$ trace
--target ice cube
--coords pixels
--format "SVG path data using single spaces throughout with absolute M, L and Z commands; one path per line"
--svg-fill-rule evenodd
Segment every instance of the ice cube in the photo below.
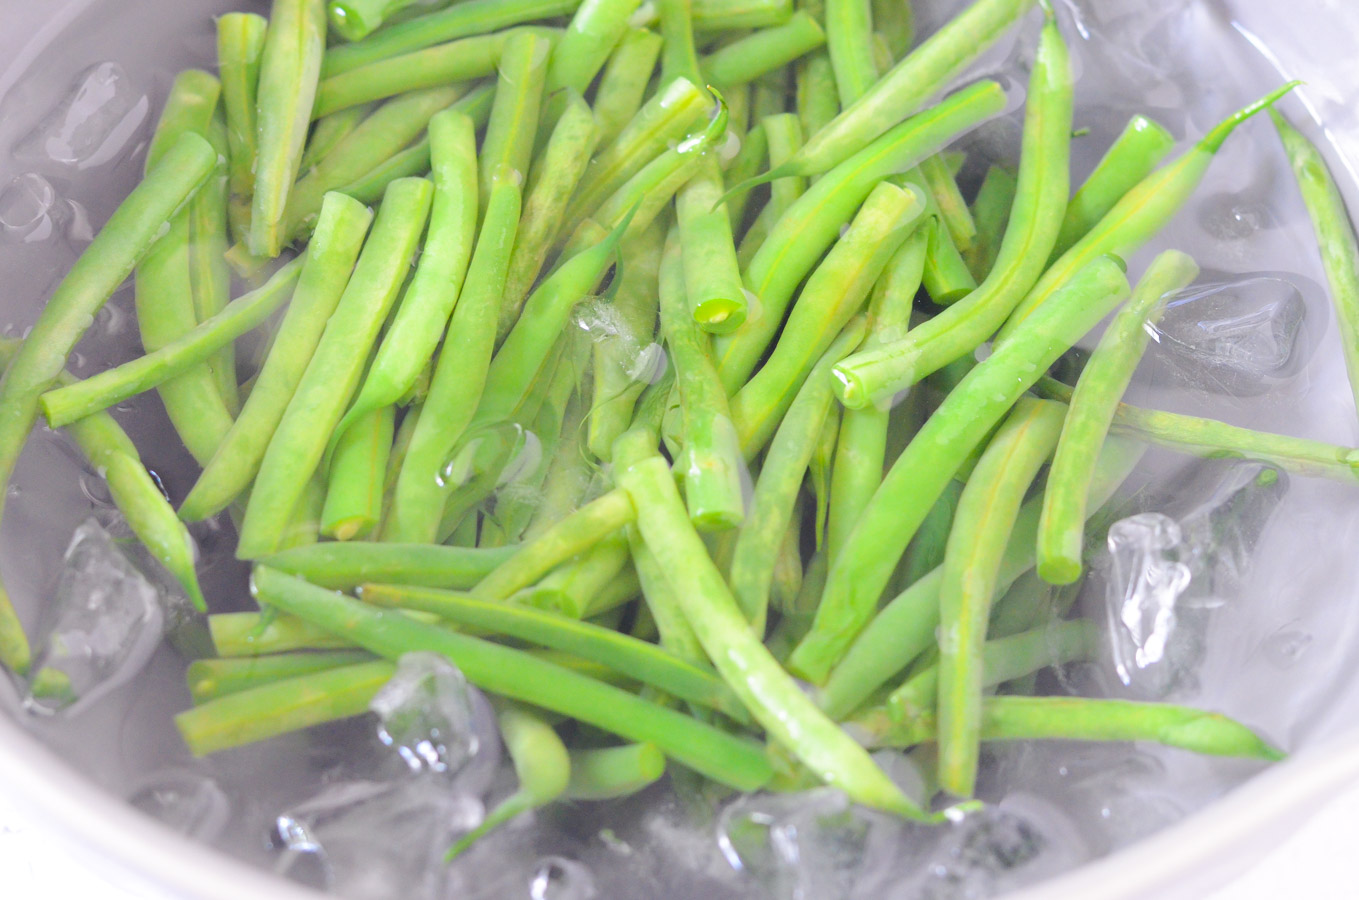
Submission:
M 412 772 L 454 774 L 476 755 L 480 747 L 480 738 L 473 724 L 475 716 L 471 690 L 460 670 L 444 657 L 430 652 L 413 652 L 401 656 L 394 675 L 373 698 L 369 707 L 379 717 L 378 736 L 382 742 L 396 751 Z
M 100 524 L 91 518 L 77 528 L 67 550 L 52 600 L 46 607 L 47 621 L 38 631 L 33 671 L 24 702 L 28 710 L 47 715 L 67 708 L 72 712 L 131 679 L 149 660 L 164 632 L 164 616 L 158 591 L 127 558 Z
M 37 173 L 25 173 L 15 177 L 0 192 L 0 235 L 6 243 L 32 243 L 45 240 L 53 234 L 55 229 L 51 213 L 57 201 L 57 194 L 51 183 Z
M 529 886 L 529 900 L 593 900 L 599 895 L 589 868 L 579 862 L 558 856 L 549 856 L 538 861 Z
M 25 137 L 16 144 L 15 153 L 17 157 L 33 160 L 50 160 L 81 170 L 103 165 L 117 159 L 142 130 L 149 113 L 149 99 L 117 63 L 103 62 L 92 66 L 80 74 L 71 92 Z
M 1167 302 L 1165 312 L 1155 330 L 1150 356 L 1168 368 L 1176 380 L 1207 390 L 1241 396 L 1259 394 L 1295 376 L 1310 355 L 1312 342 L 1306 339 L 1306 305 L 1299 278 L 1266 273 L 1225 276 L 1176 293 Z
M 394 782 L 343 782 L 324 787 L 319 794 L 276 817 L 268 844 L 279 853 L 275 870 L 295 879 L 352 900 L 386 900 L 393 897 L 420 900 L 437 897 L 444 879 L 442 856 L 455 837 L 474 828 L 483 819 L 484 807 L 476 797 L 431 788 L 428 779 L 406 779 Z
M 128 803 L 180 833 L 204 842 L 211 842 L 221 834 L 227 823 L 231 808 L 229 798 L 214 779 L 204 774 L 186 769 L 170 769 L 153 774 L 128 796 Z
M 1173 686 L 1174 669 L 1166 661 L 1167 649 L 1176 631 L 1179 599 L 1191 579 L 1190 569 L 1180 559 L 1183 543 L 1180 527 L 1174 520 L 1160 513 L 1143 513 L 1116 522 L 1109 530 L 1107 540 L 1112 567 L 1106 595 L 1115 668 L 1124 684 L 1131 685 L 1136 681 L 1152 687 L 1153 693 L 1161 694 Z

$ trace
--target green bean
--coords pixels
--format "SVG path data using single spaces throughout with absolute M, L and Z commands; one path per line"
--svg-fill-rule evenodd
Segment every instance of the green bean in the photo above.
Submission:
M 670 82 L 656 92 L 623 128 L 616 139 L 591 160 L 566 213 L 564 232 L 569 234 L 575 222 L 595 213 L 596 209 L 636 174 L 670 142 L 683 139 L 689 127 L 708 106 L 705 92 L 688 80 L 680 78 Z
M 1097 256 L 1110 253 L 1126 257 L 1161 230 L 1195 189 L 1221 146 L 1237 126 L 1279 100 L 1296 86 L 1298 82 L 1290 82 L 1232 114 L 1213 128 L 1195 145 L 1175 160 L 1162 166 L 1127 192 L 1093 228 L 1052 264 L 1014 310 L 997 335 L 997 340 L 1004 340 L 1075 270 Z
M 249 228 L 249 209 L 253 192 L 256 149 L 256 101 L 261 59 L 268 22 L 264 17 L 250 13 L 227 13 L 217 19 L 217 57 L 221 87 L 221 99 L 226 119 L 233 236 L 238 240 L 243 239 Z
M 930 214 L 922 226 L 927 230 L 927 245 L 924 268 L 922 274 L 922 283 L 931 300 L 938 306 L 949 306 L 963 299 L 976 290 L 978 285 L 953 239 L 947 225 L 939 214 L 931 196 L 927 208 Z M 915 179 L 904 178 L 902 183 L 915 183 Z
M 681 713 L 644 701 L 629 693 L 517 650 L 416 621 L 404 614 L 381 611 L 266 568 L 256 568 L 253 583 L 263 601 L 360 643 L 366 649 L 391 660 L 416 649 L 437 652 L 453 661 L 471 683 L 491 693 L 566 715 L 633 741 L 655 743 L 666 755 L 722 784 L 741 790 L 753 790 L 772 778 L 772 767 L 762 748 L 748 740 L 732 736 Z
M 1134 115 L 1082 185 L 1073 195 L 1068 205 L 1051 259 L 1055 260 L 1092 229 L 1115 205 L 1119 200 L 1152 172 L 1175 145 L 1173 136 L 1160 124 L 1142 115 Z
M 898 122 L 917 111 L 1005 33 L 1034 5 L 1035 0 L 977 0 L 895 65 L 864 94 L 826 125 L 812 135 L 796 159 L 762 177 L 771 179 L 792 174 L 812 175 L 827 171 L 862 150 Z
M 498 172 L 461 293 L 452 315 L 420 418 L 396 483 L 382 539 L 397 542 L 434 542 L 451 485 L 446 484 L 445 466 L 477 409 L 489 368 L 504 283 L 520 213 L 520 181 L 512 172 Z
M 579 620 L 589 618 L 607 610 L 598 605 L 597 598 L 618 580 L 629 564 L 626 536 L 620 532 L 607 537 L 575 558 L 557 567 L 534 586 L 521 595 L 523 604 Z M 623 599 L 611 592 L 610 599 Z
M 318 470 L 305 484 L 300 497 L 289 515 L 279 540 L 277 550 L 282 551 L 315 544 L 320 540 L 320 522 L 323 511 L 326 491 L 324 482 Z
M 183 134 L 116 210 L 53 292 L 0 382 L 0 484 L 8 482 L 39 409 L 39 398 L 60 374 L 65 361 L 99 309 L 147 253 L 164 226 L 208 176 L 217 163 L 217 155 L 209 143 L 195 134 Z M 0 587 L 0 662 L 16 674 L 26 674 L 30 660 L 28 642 L 7 595 Z
M 480 184 L 483 212 L 489 197 L 493 175 L 503 167 L 515 172 L 521 179 L 526 179 L 537 135 L 538 120 L 551 44 L 547 39 L 528 31 L 519 31 L 507 39 L 497 67 L 496 96 L 480 150 Z
M 655 559 L 642 540 L 635 527 L 628 527 L 629 547 L 641 586 L 646 607 L 655 621 L 661 646 L 680 658 L 692 663 L 708 664 L 703 648 L 685 616 L 678 598 Z
M 331 437 L 331 450 L 352 424 L 380 408 L 397 402 L 409 391 L 433 355 L 462 288 L 471 256 L 477 221 L 477 170 L 475 132 L 471 119 L 455 109 L 436 114 L 429 122 L 434 189 L 429 225 L 414 275 L 365 377 L 361 391 Z
M 945 487 L 940 497 L 936 500 L 907 547 L 894 578 L 894 583 L 903 588 L 912 584 L 943 563 L 948 538 L 965 481 L 960 471 Z
M 1038 575 L 1054 585 L 1074 583 L 1081 575 L 1086 486 L 1093 474 L 1095 451 L 1107 435 L 1114 412 L 1133 375 L 1151 336 L 1147 329 L 1159 319 L 1168 295 L 1190 284 L 1200 271 L 1192 259 L 1178 251 L 1165 251 L 1153 261 L 1138 284 L 1129 303 L 1115 317 L 1100 340 L 1075 388 L 1044 495 L 1044 510 L 1037 541 Z
M 750 116 L 753 121 L 758 121 L 773 115 L 789 112 L 788 106 L 790 86 L 790 73 L 775 73 L 757 80 L 752 86 Z
M 42 409 L 52 427 L 62 426 L 109 407 L 156 386 L 206 359 L 219 349 L 263 322 L 287 299 L 297 281 L 305 257 L 301 257 L 280 268 L 266 284 L 234 301 L 218 315 L 204 322 L 182 337 L 136 359 L 82 380 L 74 380 L 41 395 Z
M 885 465 L 890 411 L 871 408 L 844 411 L 842 416 L 832 467 L 826 530 L 827 555 L 832 558 L 838 553 L 853 526 L 880 484 Z M 877 346 L 906 332 L 923 269 L 927 233 L 917 228 L 901 245 L 874 286 L 868 309 L 869 328 L 864 343 L 867 347 Z M 834 381 L 828 371 L 826 377 L 828 386 Z
M 392 16 L 404 9 L 418 3 L 423 6 L 447 6 L 447 0 L 435 0 L 431 3 L 426 0 L 328 0 L 327 4 L 329 19 L 333 30 L 345 40 L 351 42 L 361 40 L 377 29 Z
M 356 106 L 352 106 L 324 116 L 314 122 L 301 162 L 299 172 L 304 177 L 341 142 L 357 128 L 377 106 L 376 101 Z
M 662 229 L 654 225 L 634 239 L 624 241 L 621 246 L 622 263 L 618 276 L 620 282 L 612 305 L 620 320 L 619 333 L 607 335 L 593 346 L 593 399 L 588 416 L 587 449 L 595 458 L 606 461 L 610 458 L 612 442 L 630 426 L 636 402 L 645 388 L 649 374 L 642 369 L 656 361 L 660 348 L 650 342 L 656 329 L 659 301 L 656 289 L 663 241 Z
M 797 12 L 784 24 L 754 32 L 704 56 L 698 63 L 707 81 L 724 89 L 734 88 L 776 71 L 826 43 L 826 34 L 814 18 L 804 12 Z
M 1060 434 L 1065 410 L 1057 403 L 1022 397 L 1007 420 L 989 443 L 960 498 L 946 550 L 939 594 L 940 608 L 938 682 L 939 784 L 956 796 L 969 797 L 974 793 L 979 756 L 978 730 L 984 678 L 982 652 L 1006 536 L 1011 532 L 1026 490 L 1054 449 Z
M 676 205 L 679 238 L 683 252 L 683 284 L 693 319 L 705 331 L 712 333 L 729 333 L 741 325 L 746 319 L 746 299 L 737 260 L 728 211 L 720 200 L 723 193 L 721 173 L 715 161 L 711 159 L 699 166 L 697 174 L 678 194 Z
M 223 311 L 231 300 L 231 271 L 224 256 L 228 248 L 229 188 L 226 162 L 229 152 L 224 118 L 219 111 L 210 121 L 207 135 L 222 160 L 217 175 L 209 179 L 190 203 L 190 277 L 196 321 L 201 323 Z M 234 346 L 227 344 L 209 362 L 208 366 L 215 380 L 218 392 L 232 416 L 239 412 L 240 403 Z
M 635 515 L 631 502 L 623 491 L 613 490 L 592 501 L 545 530 L 533 539 L 521 545 L 516 553 L 502 563 L 474 587 L 473 594 L 482 599 L 504 600 L 539 580 L 556 566 L 585 551 L 632 521 Z
M 1000 345 L 990 357 L 977 364 L 936 410 L 891 468 L 829 570 L 827 583 L 813 628 L 789 659 L 790 668 L 817 684 L 821 683 L 871 616 L 897 562 L 925 515 L 967 457 L 1043 370 L 1128 295 L 1130 288 L 1119 264 L 1107 256 L 1086 267 L 1015 339 Z
M 980 727 L 982 741 L 1023 740 L 1144 741 L 1215 756 L 1232 756 L 1269 761 L 1280 761 L 1286 756 L 1243 725 L 1225 716 L 1184 706 L 1123 700 L 1070 697 L 1037 697 L 999 696 L 984 699 Z M 892 725 L 884 713 L 866 721 L 867 728 L 855 729 L 870 746 L 909 746 L 934 739 L 935 727 L 929 716 L 905 725 Z
M 993 687 L 1051 666 L 1089 659 L 1097 645 L 1098 634 L 1093 624 L 1085 620 L 1050 622 L 1036 628 L 1003 638 L 987 640 L 981 650 L 981 688 Z M 936 708 L 940 671 L 938 664 L 925 668 L 913 675 L 889 695 L 886 705 L 890 716 L 900 721 L 908 721 L 920 715 L 932 713 Z
M 1072 102 L 1072 79 L 1068 53 L 1054 21 L 1050 17 L 1042 32 L 1030 81 L 1017 188 L 1001 246 L 983 284 L 964 299 L 895 342 L 855 355 L 836 368 L 837 394 L 846 407 L 856 408 L 887 402 L 892 396 L 944 365 L 971 352 L 1002 325 L 1006 317 L 1039 278 L 1055 238 L 1068 196 L 1068 166 Z
M 502 340 L 514 325 L 531 288 L 540 273 L 562 225 L 562 214 L 571 194 L 577 187 L 597 143 L 599 132 L 594 116 L 582 97 L 569 87 L 563 93 L 562 111 L 539 158 L 533 165 L 509 269 L 496 337 Z
M 354 648 L 353 642 L 333 635 L 292 616 L 282 615 L 265 615 L 255 612 L 214 613 L 207 617 L 211 638 L 219 658 L 244 658 L 297 650 L 324 650 Z
M 749 715 L 734 693 L 711 670 L 683 660 L 656 646 L 609 629 L 553 612 L 510 605 L 445 591 L 366 584 L 360 594 L 364 601 L 378 606 L 426 611 L 458 625 L 507 636 L 604 664 L 642 683 L 654 686 L 666 693 L 708 709 L 716 710 L 737 722 L 749 723 Z
M 731 408 L 744 454 L 749 456 L 763 446 L 818 357 L 867 299 L 868 293 L 911 230 L 923 209 L 921 194 L 883 182 L 873 189 L 847 230 L 808 279 L 766 363 L 732 398 Z
M 444 857 L 446 862 L 454 859 L 480 838 L 519 815 L 552 802 L 561 796 L 569 785 L 571 760 L 565 745 L 552 727 L 539 715 L 511 704 L 505 704 L 498 710 L 498 723 L 502 740 L 514 766 L 519 784 L 517 790 L 488 812 L 482 823 L 455 842 Z
M 744 464 L 726 396 L 713 365 L 707 337 L 700 330 L 686 295 L 679 229 L 672 229 L 662 255 L 659 277 L 661 331 L 671 356 L 683 422 L 683 450 L 678 467 L 684 482 L 685 500 L 691 522 L 702 531 L 718 531 L 739 527 L 746 515 L 742 481 Z
M 769 27 L 785 23 L 793 14 L 793 0 L 692 0 L 691 13 L 695 29 L 707 31 L 719 31 Z
M 841 107 L 847 108 L 870 90 L 880 77 L 872 49 L 872 36 L 873 20 L 869 0 L 827 0 L 825 9 L 826 41 Z
M 471 37 L 397 56 L 326 78 L 320 83 L 313 118 L 318 119 L 364 104 L 397 96 L 411 91 L 445 86 L 493 75 L 507 39 L 518 30 Z
M 570 752 L 571 775 L 563 796 L 568 799 L 584 801 L 606 800 L 635 794 L 658 780 L 665 772 L 665 759 L 663 753 L 653 744 L 631 744 L 622 746 Z
M 815 52 L 804 58 L 797 67 L 796 100 L 796 110 L 802 125 L 804 135 L 816 134 L 840 113 L 837 85 L 828 52 Z M 780 165 L 791 163 L 791 159 Z M 771 171 L 775 168 L 771 161 Z
M 190 663 L 186 673 L 187 684 L 194 703 L 201 704 L 221 697 L 296 677 L 335 669 L 369 661 L 373 658 L 364 651 L 340 650 L 334 651 L 284 653 L 270 656 L 224 659 L 199 659 Z
M 276 551 L 282 523 L 299 497 L 304 483 L 320 466 L 328 439 L 358 385 L 365 361 L 409 269 L 429 211 L 433 189 L 424 179 L 404 179 L 393 182 L 377 215 L 371 234 L 335 309 L 262 458 L 240 530 L 237 553 L 244 560 Z
M 602 241 L 568 259 L 535 289 L 525 302 L 523 312 L 491 360 L 474 422 L 484 424 L 508 420 L 521 408 L 535 382 L 540 379 L 552 347 L 565 330 L 575 306 L 592 294 L 616 256 L 618 245 L 628 225 L 625 220 Z
M 632 463 L 617 474 L 620 486 L 632 496 L 638 511 L 637 529 L 673 590 L 677 600 L 709 658 L 759 724 L 822 779 L 844 791 L 856 802 L 911 818 L 926 818 L 845 733 L 824 716 L 785 672 L 752 631 L 689 521 L 667 465 L 658 455 L 652 455 Z
M 1271 115 L 1284 147 L 1314 228 L 1335 311 L 1348 376 L 1355 402 L 1359 406 L 1359 245 L 1343 199 L 1320 151 L 1282 116 L 1271 109 Z
M 386 661 L 372 661 L 307 674 L 225 695 L 175 715 L 175 724 L 191 753 L 198 757 L 259 741 L 327 722 L 359 715 L 367 711 L 370 701 L 395 672 L 394 664 Z
M 895 60 L 908 52 L 914 43 L 915 33 L 915 23 L 912 5 L 899 3 L 894 0 L 871 0 L 871 20 L 876 30 L 875 34 L 883 38 L 890 56 Z
M 988 169 L 972 206 L 972 216 L 977 229 L 977 234 L 965 257 L 974 278 L 980 282 L 984 281 L 996 264 L 999 250 L 1007 229 L 1018 186 L 1015 172 L 1005 165 L 992 165 Z
M 835 404 L 828 412 L 813 449 L 808 468 L 808 480 L 815 500 L 814 521 L 814 543 L 817 551 L 825 549 L 825 530 L 829 515 L 830 493 L 830 483 L 841 421 L 840 408 Z
M 777 549 L 770 585 L 770 602 L 778 611 L 786 613 L 797 613 L 797 598 L 801 591 L 804 575 L 801 553 L 802 523 L 803 518 L 802 497 L 800 493 L 795 499 L 789 525 L 786 529 Z
M 774 226 L 806 190 L 806 178 L 790 177 L 771 184 L 768 199 L 757 217 L 743 237 L 738 252 L 738 263 L 747 270 L 751 260 Z M 762 119 L 760 129 L 768 146 L 768 158 L 772 166 L 795 155 L 803 140 L 801 120 L 793 113 L 780 113 Z M 737 197 L 749 197 L 749 191 L 729 198 L 729 204 Z
M 882 608 L 858 636 L 818 694 L 818 702 L 828 714 L 839 721 L 853 711 L 877 689 L 935 642 L 940 609 L 938 600 L 942 569 L 937 567 L 921 575 Z M 997 580 L 998 591 L 1009 585 L 1034 566 L 1036 537 L 1042 502 L 1037 497 L 1024 504 L 1011 531 Z M 1108 442 L 1101 453 L 1096 477 L 1090 488 L 1090 510 L 1105 504 L 1139 460 L 1143 450 L 1134 442 L 1115 439 Z
M 969 250 L 977 233 L 977 227 L 953 176 L 949 171 L 941 155 L 937 154 L 921 162 L 919 169 L 930 195 L 941 212 L 941 219 L 947 226 L 954 245 L 963 253 Z
M 745 382 L 781 324 L 792 293 L 822 253 L 839 235 L 839 230 L 882 178 L 920 161 L 966 131 L 1000 111 L 1004 103 L 1004 93 L 995 81 L 982 81 L 952 95 L 937 106 L 906 121 L 820 179 L 790 207 L 755 254 L 745 273 L 747 287 L 761 300 L 762 316 L 718 345 L 718 368 L 729 391 Z
M 328 78 L 387 59 L 458 39 L 486 34 L 541 19 L 548 19 L 573 12 L 580 0 L 464 0 L 447 8 L 387 27 L 361 41 L 333 47 L 327 50 L 321 72 Z
M 584 0 L 577 9 L 564 35 L 554 48 L 547 75 L 545 94 L 552 95 L 563 89 L 570 89 L 580 94 L 584 94 L 628 29 L 628 23 L 639 4 L 639 0 Z
M 642 28 L 632 28 L 621 38 L 605 66 L 594 95 L 593 110 L 598 128 L 598 144 L 610 145 L 639 110 L 661 51 L 663 40 L 658 34 Z
M 276 257 L 289 239 L 287 205 L 298 172 L 320 74 L 325 45 L 326 24 L 323 0 L 274 0 L 261 57 L 256 109 L 256 150 L 250 228 L 247 243 L 251 255 L 267 259 Z
M 515 546 L 480 549 L 429 544 L 358 543 L 346 546 L 332 543 L 322 543 L 289 550 L 264 558 L 261 563 L 327 588 L 347 590 L 366 582 L 416 585 L 435 588 L 466 589 L 473 587 L 518 550 Z
M 856 318 L 837 338 L 811 370 L 782 419 L 765 456 L 752 498 L 750 513 L 737 535 L 728 581 L 739 608 L 757 634 L 763 634 L 776 562 L 790 525 L 799 490 L 833 401 L 829 378 L 830 367 L 860 342 L 866 331 L 866 321 Z
M 375 529 L 380 519 L 383 501 L 384 476 L 392 447 L 395 427 L 395 407 L 386 405 L 357 420 L 336 444 L 328 471 L 326 496 L 320 522 L 320 533 L 340 541 L 348 541 L 365 537 Z
M 655 0 L 663 44 L 661 52 L 660 82 L 665 85 L 677 78 L 684 78 L 696 84 L 703 83 L 703 77 L 699 70 L 692 25 L 690 0 Z
M 180 515 L 187 521 L 197 521 L 217 514 L 240 495 L 254 478 L 272 436 L 275 432 L 347 284 L 372 215 L 362 204 L 341 194 L 330 194 L 326 198 L 290 303 L 277 336 L 241 412 L 181 506 Z
M 724 180 L 739 182 L 753 175 L 764 165 L 768 155 L 768 136 L 761 122 L 751 126 L 747 122 L 747 128 L 741 139 L 740 148 L 724 168 Z M 729 226 L 734 236 L 740 233 L 746 218 L 746 212 L 752 195 L 749 191 L 728 196 L 725 204 L 729 215 Z M 728 125 L 735 131 L 736 125 Z

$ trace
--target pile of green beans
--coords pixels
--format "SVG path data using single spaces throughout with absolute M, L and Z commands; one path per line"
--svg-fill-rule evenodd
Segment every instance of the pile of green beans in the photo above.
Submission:
M 1028 696 L 1046 667 L 1095 657 L 1096 625 L 1010 599 L 1032 577 L 1063 585 L 1080 579 L 1108 503 L 1150 443 L 1192 455 L 1256 458 L 1303 476 L 1359 480 L 1359 451 L 1130 406 L 1121 402 L 1166 296 L 1198 276 L 1187 254 L 1167 249 L 1130 284 L 1126 261 L 1185 204 L 1233 128 L 1269 107 L 1313 216 L 1359 398 L 1359 245 L 1321 154 L 1272 107 L 1291 84 L 1234 114 L 1164 166 L 1174 140 L 1157 122 L 1136 115 L 1083 185 L 1070 183 L 1074 79 L 1062 28 L 1047 0 L 972 0 L 929 38 L 916 44 L 909 4 L 856 0 L 464 0 L 274 0 L 270 17 L 236 13 L 217 20 L 219 78 L 194 69 L 177 77 L 146 156 L 146 174 L 53 293 L 26 341 L 0 345 L 0 472 L 8 480 L 38 414 L 71 434 L 142 541 L 206 611 L 217 655 L 188 667 L 193 707 L 176 718 L 188 748 L 201 756 L 363 712 L 405 652 L 442 653 L 491 696 L 519 786 L 450 855 L 514 815 L 559 800 L 603 800 L 642 790 L 673 761 L 730 791 L 791 790 L 827 782 L 861 804 L 923 822 L 942 818 L 904 795 L 867 750 L 937 743 L 937 784 L 950 803 L 971 801 L 985 740 L 1150 740 L 1203 753 L 1276 760 L 1281 752 L 1219 713 L 1088 698 Z M 1035 42 L 1017 165 L 984 160 L 975 185 L 954 143 L 1007 107 L 1001 84 L 988 78 L 943 94 L 993 42 L 1014 29 Z M 107 409 L 154 388 L 201 472 L 184 496 L 166 498 Z M 134 270 L 143 355 L 81 381 L 62 371 L 95 312 Z M 229 598 L 201 597 L 185 523 L 232 517 L 259 613 L 221 612 Z M 41 684 L 16 612 L 0 590 L 0 665 Z M 1112 312 L 1114 317 L 1074 387 L 1046 373 Z M 236 358 L 236 341 L 281 309 L 260 364 Z

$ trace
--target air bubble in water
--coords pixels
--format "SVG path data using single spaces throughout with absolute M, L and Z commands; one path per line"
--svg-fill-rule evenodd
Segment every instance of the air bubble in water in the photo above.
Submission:
M 32 243 L 44 240 L 51 236 L 54 230 L 52 218 L 50 214 L 57 199 L 55 189 L 45 178 L 35 173 L 27 173 L 15 177 L 0 193 L 0 232 L 6 242 Z
M 71 93 L 15 147 L 16 156 L 32 159 L 46 159 L 84 170 L 114 161 L 132 142 L 148 119 L 150 103 L 144 92 L 135 85 L 120 66 L 112 62 L 103 62 L 90 67 L 80 75 Z

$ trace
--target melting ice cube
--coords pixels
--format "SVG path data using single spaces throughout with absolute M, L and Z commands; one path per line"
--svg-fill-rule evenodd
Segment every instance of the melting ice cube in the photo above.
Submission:
M 210 842 L 223 832 L 230 813 L 230 802 L 221 787 L 209 776 L 189 770 L 173 769 L 156 773 L 128 796 L 128 803 L 157 819 L 177 832 L 201 841 Z
M 165 621 L 158 591 L 115 545 L 111 536 L 91 518 L 76 529 L 65 556 L 52 601 L 47 605 L 48 622 L 39 631 L 33 668 L 25 703 L 32 712 L 50 713 L 92 700 L 131 679 L 149 660 L 162 636 Z
M 15 145 L 15 154 L 21 158 L 50 160 L 80 169 L 86 169 L 106 164 L 117 158 L 139 133 L 148 117 L 150 100 L 117 63 L 103 62 L 86 69 L 78 78 L 71 92 L 24 138 Z
M 471 691 L 462 673 L 447 659 L 435 653 L 415 652 L 401 656 L 394 675 L 373 698 L 369 707 L 379 718 L 378 734 L 383 743 L 393 748 L 413 772 L 455 773 L 477 754 L 481 744 L 474 723 L 475 714 Z

